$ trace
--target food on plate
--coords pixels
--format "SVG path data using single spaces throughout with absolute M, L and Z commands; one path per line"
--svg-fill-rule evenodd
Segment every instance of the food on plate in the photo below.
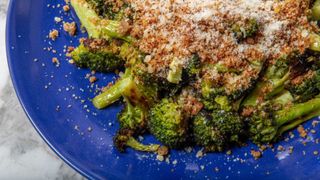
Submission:
M 147 0 L 71 0 L 71 4 L 88 34 L 87 38 L 81 39 L 80 44 L 71 54 L 72 58 L 77 66 L 101 72 L 113 72 L 117 70 L 124 70 L 117 81 L 91 100 L 97 109 L 105 108 L 117 101 L 123 100 L 125 106 L 118 116 L 120 128 L 114 139 L 115 146 L 122 152 L 128 147 L 141 151 L 157 152 L 167 148 L 177 149 L 192 145 L 202 146 L 207 151 L 223 151 L 236 145 L 241 145 L 248 139 L 259 145 L 277 142 L 283 133 L 320 114 L 320 40 L 318 22 L 320 18 L 320 1 L 302 0 L 286 0 L 282 1 L 270 0 L 236 0 L 232 1 L 218 0 L 163 0 L 159 1 Z M 163 144 L 144 144 L 136 138 L 146 133 L 151 133 Z

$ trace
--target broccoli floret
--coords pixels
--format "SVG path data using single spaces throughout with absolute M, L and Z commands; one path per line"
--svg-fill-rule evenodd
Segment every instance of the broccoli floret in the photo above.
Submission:
M 120 124 L 120 128 L 117 133 L 114 137 L 114 142 L 115 146 L 120 152 L 124 152 L 127 147 L 130 147 L 134 149 L 139 151 L 156 152 L 160 146 L 161 145 L 155 144 L 153 144 L 145 145 L 137 141 L 135 137 L 136 135 L 144 133 L 144 132 L 146 128 L 146 119 L 147 113 L 145 108 L 141 106 L 136 105 L 136 106 L 131 103 L 127 98 L 123 98 L 125 99 L 125 107 L 118 115 L 118 119 Z
M 126 148 L 126 147 L 130 147 L 136 150 L 140 151 L 153 152 L 157 152 L 158 148 L 159 150 L 160 145 L 156 144 L 153 144 L 145 145 L 137 141 L 134 137 L 134 131 L 133 131 L 129 129 L 121 128 L 114 137 L 114 144 L 117 149 L 121 152 L 124 152 Z
M 297 102 L 304 102 L 313 98 L 318 94 L 320 93 L 320 78 L 319 53 L 308 50 L 302 55 L 300 55 L 292 66 L 290 74 L 290 78 L 289 82 L 286 83 L 285 89 L 289 90 L 292 95 Z
M 204 112 L 200 112 L 194 119 L 192 124 L 194 140 L 197 145 L 202 146 L 208 151 L 223 151 L 225 147 L 225 140 L 223 135 L 219 130 L 218 128 L 213 126 L 213 120 L 210 114 L 211 113 Z
M 197 54 L 193 54 L 192 56 L 184 60 L 178 59 L 179 58 L 174 58 L 170 64 L 169 69 L 169 71 L 167 77 L 168 82 L 175 84 L 182 84 L 186 82 L 186 81 L 190 82 L 190 81 L 194 80 L 195 77 L 199 75 L 201 68 L 201 60 L 199 56 Z
M 244 123 L 241 117 L 235 112 L 229 112 L 222 110 L 215 110 L 211 113 L 207 111 L 203 110 L 199 114 L 194 117 L 192 126 L 193 128 L 193 133 L 194 139 L 197 145 L 205 147 L 205 151 L 222 151 L 234 144 L 240 144 L 240 136 L 243 135 L 244 127 Z
M 147 86 L 150 86 L 156 88 L 159 93 L 159 98 L 168 97 L 168 96 L 171 97 L 179 93 L 184 86 L 188 83 L 188 81 L 184 81 L 179 83 L 179 84 L 172 83 L 170 82 L 165 78 L 154 75 L 156 74 L 150 73 L 147 70 L 146 64 L 140 63 L 139 64 L 134 66 L 133 73 L 136 78 L 139 79 L 140 82 Z
M 187 75 L 188 79 L 191 78 L 195 77 L 193 76 L 198 76 L 201 70 L 201 61 L 200 57 L 196 54 L 194 54 L 190 59 L 187 66 L 184 70 Z
M 125 62 L 115 51 L 108 41 L 100 39 L 87 39 L 71 53 L 72 58 L 77 66 L 84 68 L 88 68 L 95 71 L 104 72 L 111 72 L 115 70 L 123 67 Z
M 249 128 L 250 136 L 254 143 L 259 144 L 263 144 L 273 142 L 277 140 L 283 133 L 291 128 L 295 127 L 303 122 L 302 119 L 305 121 L 309 119 L 304 117 L 310 115 L 310 114 L 314 115 L 313 112 L 319 112 L 320 108 L 320 98 L 316 98 L 303 103 L 294 104 L 289 108 L 282 107 L 278 110 L 272 106 L 265 106 L 256 112 L 251 116 L 249 124 Z
M 319 93 L 319 80 L 320 80 L 318 72 L 319 67 L 317 61 L 318 63 L 318 55 L 317 55 L 308 51 L 303 54 L 294 54 L 278 59 L 274 64 L 270 64 L 263 76 L 261 77 L 261 81 L 258 82 L 254 90 L 246 97 L 242 103 L 242 107 L 247 107 L 251 106 L 254 107 L 263 102 L 273 98 L 280 94 L 282 94 L 287 90 L 289 90 L 295 101 L 302 102 L 312 99 L 315 95 Z
M 149 114 L 149 120 L 148 124 L 150 132 L 161 142 L 171 148 L 178 148 L 182 146 L 186 141 L 187 136 L 188 118 L 186 118 L 182 106 L 172 99 L 164 98 L 160 102 L 150 109 Z
M 127 5 L 124 1 L 120 0 L 117 1 L 117 4 L 111 1 L 101 0 L 87 0 L 87 1 L 92 7 L 97 14 L 103 18 L 112 19 L 112 20 L 121 18 L 123 9 L 127 7 Z
M 313 98 L 320 93 L 320 70 L 316 70 L 318 71 L 310 71 L 305 74 L 295 78 L 296 79 L 291 80 L 289 84 L 287 84 L 286 89 L 288 89 L 290 92 L 294 97 L 295 101 L 300 102 L 304 102 Z M 299 82 L 295 82 L 295 80 L 297 81 Z
M 282 58 L 278 60 L 273 64 L 269 65 L 264 74 L 253 90 L 250 93 L 243 101 L 241 105 L 242 107 L 253 106 L 257 106 L 261 100 L 267 99 L 280 93 L 284 88 L 286 83 L 290 76 L 289 67 L 288 63 L 285 58 Z
M 251 37 L 255 35 L 258 31 L 259 30 L 259 26 L 258 23 L 256 19 L 248 19 L 244 21 L 245 22 L 240 21 L 232 25 L 232 31 L 234 34 L 237 40 L 240 41 L 249 37 Z
M 123 98 L 125 99 L 125 106 L 122 110 L 118 115 L 118 119 L 120 124 L 120 128 L 129 129 L 130 129 L 136 132 L 143 132 L 146 126 L 146 120 L 147 114 L 146 109 L 138 105 L 134 106 L 127 98 Z
M 201 91 L 202 101 L 206 109 L 210 110 L 218 108 L 219 109 L 223 109 L 229 111 L 234 107 L 238 107 L 240 102 L 243 98 L 251 89 L 255 87 L 257 79 L 259 78 L 258 74 L 263 68 L 263 62 L 257 61 L 252 61 L 249 65 L 252 70 L 256 72 L 257 75 L 249 77 L 249 83 L 246 85 L 240 86 L 242 85 L 235 84 L 232 90 L 228 89 L 225 82 L 220 80 L 218 81 L 214 81 L 209 77 L 203 76 L 201 80 Z M 225 73 L 234 77 L 233 79 L 241 79 L 246 78 L 242 76 L 245 70 L 230 70 L 230 72 L 227 72 L 220 70 L 223 69 L 227 70 L 228 68 L 224 67 L 220 62 L 214 65 L 215 73 L 219 73 L 222 78 Z
M 151 106 L 158 98 L 158 91 L 157 86 L 145 84 L 135 73 L 137 68 L 144 66 L 142 61 L 142 57 L 139 52 L 128 43 L 123 43 L 119 48 L 119 53 L 118 51 L 120 57 L 125 60 L 126 65 L 127 67 L 124 74 L 117 80 L 115 84 L 110 87 L 104 92 L 97 96 L 93 99 L 93 103 L 97 109 L 101 109 L 106 107 L 116 101 L 122 96 L 127 97 L 134 105 L 138 104 L 143 105 L 147 107 Z
M 86 29 L 90 38 L 102 38 L 106 39 L 115 38 L 122 39 L 128 42 L 132 42 L 132 38 L 123 33 L 123 28 L 121 24 L 121 21 L 117 20 L 110 20 L 101 18 L 95 11 L 93 7 L 85 0 L 71 0 L 71 4 L 75 11 L 82 24 Z

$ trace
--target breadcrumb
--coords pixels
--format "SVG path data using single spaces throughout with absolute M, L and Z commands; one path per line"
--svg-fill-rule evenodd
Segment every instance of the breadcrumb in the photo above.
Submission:
M 52 30 L 51 30 L 49 34 L 49 38 L 54 41 L 56 40 L 59 35 L 59 31 L 55 29 L 54 29 Z
M 199 158 L 203 157 L 204 155 L 203 151 L 201 150 L 200 150 L 196 153 L 196 157 Z
M 298 133 L 299 133 L 300 137 L 305 138 L 307 137 L 307 133 L 303 126 L 301 125 L 299 125 L 297 129 Z
M 64 11 L 67 12 L 70 10 L 70 6 L 68 5 L 64 5 L 63 8 Z
M 89 79 L 90 84 L 91 83 L 95 83 L 97 80 L 98 79 L 94 76 L 91 76 Z
M 63 25 L 63 27 L 64 31 L 68 32 L 70 36 L 74 36 L 75 35 L 77 30 L 76 23 L 74 22 L 68 23 L 70 22 L 65 22 Z
M 260 151 L 252 150 L 251 149 L 251 154 L 254 158 L 256 160 L 260 158 L 261 158 L 262 154 Z
M 168 155 L 169 151 L 168 147 L 164 146 L 160 146 L 157 152 L 159 156 L 160 155 L 164 156 Z

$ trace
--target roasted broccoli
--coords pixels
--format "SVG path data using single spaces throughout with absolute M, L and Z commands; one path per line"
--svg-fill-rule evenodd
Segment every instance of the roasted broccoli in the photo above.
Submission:
M 88 33 L 89 37 L 94 38 L 105 38 L 103 39 L 117 38 L 122 39 L 128 42 L 132 42 L 132 38 L 126 34 L 125 30 L 124 32 L 125 27 L 123 27 L 124 23 L 123 21 L 117 20 L 113 20 L 101 18 L 96 12 L 94 6 L 92 6 L 93 2 L 99 2 L 99 0 L 71 0 L 72 7 L 73 7 L 77 14 L 83 26 L 84 26 Z
M 319 114 L 312 114 L 313 112 L 319 112 L 320 106 L 320 98 L 315 98 L 303 103 L 294 104 L 287 108 L 283 107 L 278 110 L 274 106 L 269 107 L 267 106 L 260 110 L 257 110 L 250 118 L 249 128 L 250 136 L 253 142 L 257 144 L 263 144 L 273 142 L 278 139 L 281 134 L 291 128 L 293 128 L 302 123 L 301 119 L 307 120 L 309 119 L 303 118 L 311 114 L 315 117 L 314 116 Z
M 194 140 L 197 145 L 205 147 L 205 151 L 222 151 L 231 146 L 237 144 L 241 144 L 241 137 L 244 132 L 244 125 L 245 125 L 243 120 L 238 113 L 234 112 L 229 112 L 222 110 L 215 110 L 212 112 L 204 110 L 199 113 L 199 114 L 195 116 L 192 122 L 193 134 Z
M 313 98 L 320 93 L 320 70 L 313 71 L 311 70 L 304 74 L 299 76 L 292 80 L 286 85 L 286 90 L 287 88 L 294 97 L 294 100 L 300 102 L 304 102 Z
M 136 135 L 143 134 L 146 128 L 146 125 L 147 111 L 144 107 L 137 105 L 133 105 L 128 98 L 124 98 L 125 100 L 125 107 L 118 115 L 118 120 L 120 124 L 120 128 L 114 138 L 114 143 L 117 149 L 121 152 L 125 151 L 126 147 L 130 147 L 136 150 L 141 151 L 156 152 L 160 146 L 156 144 L 145 145 L 137 141 L 135 138 Z
M 188 119 L 183 111 L 183 107 L 179 103 L 175 102 L 172 98 L 163 98 L 160 102 L 150 109 L 149 115 L 149 119 L 148 124 L 150 132 L 161 142 L 171 148 L 177 148 L 182 146 L 186 141 L 187 137 Z
M 250 93 L 243 101 L 241 105 L 243 107 L 251 106 L 255 106 L 265 99 L 273 96 L 277 94 L 283 90 L 285 85 L 286 81 L 289 80 L 290 75 L 288 61 L 287 63 L 286 58 L 281 58 L 276 61 L 275 64 L 270 64 L 264 73 L 260 80 L 256 85 L 255 87 Z
M 94 96 L 93 102 L 94 106 L 99 109 L 105 108 L 121 98 L 123 96 L 129 99 L 134 105 L 139 104 L 142 106 L 146 106 L 147 107 L 154 103 L 153 102 L 157 100 L 157 89 L 151 86 L 145 86 L 141 83 L 137 82 L 137 79 L 133 76 L 130 68 L 127 68 L 123 76 L 120 77 L 119 80 L 105 91 L 95 97 Z
M 301 122 L 300 118 L 305 119 L 306 116 L 315 112 L 319 112 L 319 104 L 320 99 L 316 98 L 319 93 L 319 81 L 318 66 L 317 64 L 318 58 L 307 52 L 305 54 L 299 55 L 294 54 L 285 58 L 278 59 L 274 64 L 270 64 L 266 71 L 254 90 L 246 97 L 242 104 L 242 108 L 246 111 L 251 112 L 250 118 L 249 129 L 251 139 L 256 143 L 259 144 L 267 143 L 275 141 L 282 133 L 298 124 L 297 122 Z
M 123 98 L 125 99 L 125 106 L 122 110 L 118 115 L 118 119 L 120 124 L 120 128 L 129 129 L 130 129 L 136 132 L 143 132 L 146 126 L 147 110 L 147 109 L 138 105 L 133 105 L 127 98 Z
M 127 146 L 128 147 L 129 147 L 139 151 L 153 152 L 157 152 L 158 148 L 159 150 L 160 145 L 156 144 L 153 144 L 145 145 L 137 141 L 134 137 L 134 131 L 131 131 L 133 130 L 122 128 L 124 129 L 120 129 L 114 137 L 114 144 L 117 149 L 121 152 L 124 152 Z
M 125 1 L 121 0 L 117 1 L 117 3 L 111 2 L 113 1 L 99 0 L 87 0 L 87 1 L 92 7 L 97 14 L 102 17 L 105 18 L 113 20 L 116 19 L 121 19 L 121 17 L 123 14 L 124 9 L 127 7 L 127 3 Z
M 244 21 L 240 21 L 236 23 L 233 24 L 231 28 L 233 33 L 234 33 L 235 38 L 239 41 L 240 41 L 249 37 L 251 37 L 255 35 L 258 31 L 259 30 L 259 26 L 257 20 L 255 19 L 247 19 Z
M 125 62 L 117 53 L 117 47 L 111 44 L 107 40 L 99 39 L 85 39 L 82 44 L 77 47 L 71 54 L 72 58 L 77 66 L 84 68 L 88 68 L 95 71 L 104 72 L 111 72 L 117 69 L 123 68 Z
M 307 51 L 304 55 L 300 56 L 296 62 L 292 66 L 290 74 L 290 80 L 286 83 L 285 88 L 285 89 L 289 90 L 292 95 L 293 96 L 295 101 L 300 102 L 304 102 L 313 98 L 318 94 L 320 93 L 320 70 L 319 61 L 320 57 L 318 53 Z
M 205 67 L 213 70 L 208 71 L 214 73 L 219 73 L 222 80 L 218 79 L 219 80 L 213 80 L 209 72 L 207 77 L 206 75 L 202 76 L 201 89 L 202 101 L 205 108 L 210 110 L 218 108 L 219 109 L 223 109 L 229 111 L 234 107 L 238 107 L 243 97 L 253 88 L 254 88 L 260 73 L 262 71 L 264 63 L 263 61 L 253 61 L 249 63 L 247 69 L 242 69 L 234 70 L 226 67 L 220 63 L 215 64 L 213 67 L 209 66 Z M 249 71 L 253 72 L 253 75 L 245 79 L 249 82 L 242 84 L 237 83 L 229 84 L 229 87 L 227 87 L 227 82 L 228 84 L 231 80 L 240 79 L 244 79 L 246 77 L 243 74 L 246 74 L 248 69 L 252 69 Z M 233 77 L 229 80 L 223 80 L 223 76 Z
M 270 64 L 266 71 L 260 79 L 253 91 L 246 97 L 242 103 L 242 107 L 255 106 L 276 96 L 283 93 L 287 90 L 289 90 L 295 101 L 303 102 L 311 99 L 315 97 L 320 91 L 319 65 L 318 64 L 319 55 L 309 52 L 304 53 L 306 54 L 298 55 L 294 54 L 290 56 L 284 57 L 277 60 L 274 64 Z
M 274 17 L 245 17 L 240 14 L 230 14 L 234 5 L 239 4 L 239 12 L 253 9 L 249 3 L 237 3 L 230 7 L 226 7 L 226 12 L 221 12 L 221 17 L 217 19 L 207 18 L 202 15 L 209 7 L 202 7 L 201 2 L 198 8 L 189 10 L 194 17 L 177 22 L 169 16 L 159 17 L 158 8 L 166 3 L 138 3 L 125 0 L 70 0 L 72 5 L 88 35 L 88 39 L 81 39 L 80 44 L 71 54 L 75 64 L 80 67 L 102 72 L 111 72 L 118 69 L 125 71 L 119 73 L 119 77 L 114 83 L 110 83 L 92 101 L 95 108 L 102 109 L 121 99 L 124 103 L 124 108 L 118 114 L 119 129 L 114 137 L 115 147 L 122 153 L 128 146 L 138 151 L 157 152 L 164 156 L 169 149 L 163 149 L 157 144 L 144 144 L 136 138 L 147 133 L 152 134 L 164 145 L 174 149 L 182 148 L 188 145 L 197 145 L 204 148 L 206 152 L 220 152 L 236 145 L 241 145 L 248 139 L 259 145 L 275 142 L 284 132 L 291 129 L 313 117 L 320 114 L 320 37 L 316 22 L 320 20 L 320 0 L 306 1 L 301 0 L 292 7 L 289 2 L 282 2 L 280 7 L 270 4 L 274 9 L 261 9 L 261 13 L 276 11 Z M 169 6 L 163 9 L 169 13 L 173 10 Z M 172 3 L 179 8 L 181 3 Z M 290 30 L 295 33 L 288 34 L 286 30 Z M 183 26 L 172 28 L 175 24 Z M 293 10 L 293 14 L 286 9 Z

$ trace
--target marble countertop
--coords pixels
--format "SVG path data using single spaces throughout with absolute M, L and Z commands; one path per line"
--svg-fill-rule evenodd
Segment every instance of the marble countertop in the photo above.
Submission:
M 50 149 L 40 137 L 30 123 L 22 109 L 14 92 L 7 68 L 5 49 L 5 16 L 8 3 L 8 0 L 0 0 L 0 179 L 85 179 L 65 163 Z

